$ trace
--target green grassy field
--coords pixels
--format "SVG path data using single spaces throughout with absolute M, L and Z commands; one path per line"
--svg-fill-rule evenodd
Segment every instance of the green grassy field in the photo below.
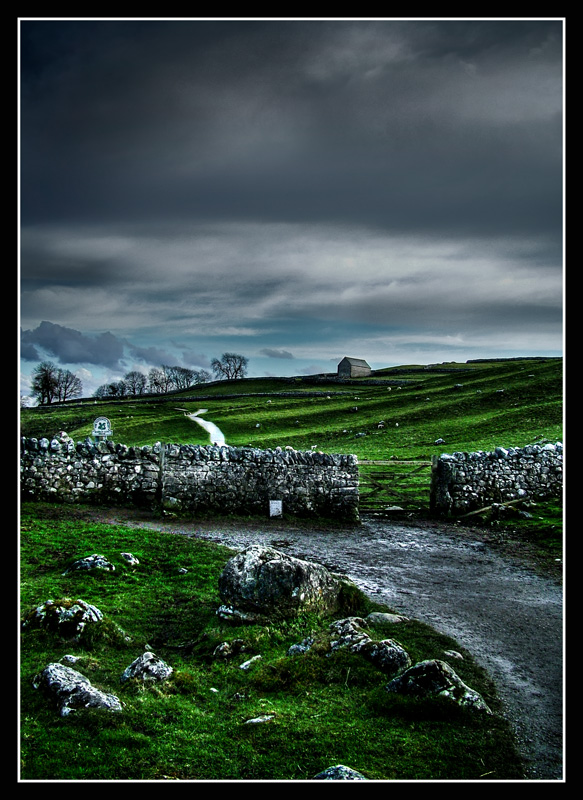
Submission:
M 128 398 L 111 402 L 88 400 L 21 410 L 21 431 L 24 436 L 49 437 L 63 429 L 76 441 L 90 436 L 94 418 L 104 415 L 111 420 L 115 441 L 129 445 L 146 445 L 157 441 L 183 443 L 209 444 L 208 434 L 200 427 L 186 418 L 183 409 L 191 413 L 202 407 L 207 409 L 205 416 L 224 432 L 228 445 L 267 448 L 291 446 L 299 450 L 314 447 L 327 452 L 354 453 L 361 459 L 428 459 L 442 452 L 492 450 L 497 446 L 518 447 L 541 440 L 556 442 L 562 439 L 563 401 L 562 359 L 448 365 L 424 369 L 415 366 L 386 369 L 374 377 L 385 379 L 386 385 L 368 385 L 365 380 L 349 386 L 337 381 L 311 383 L 265 379 L 245 379 L 193 387 L 179 394 L 157 398 Z M 303 394 L 299 398 L 284 395 L 291 392 Z M 435 445 L 436 439 L 443 439 L 445 444 Z
M 149 780 L 307 780 L 338 762 L 354 768 L 371 780 L 520 780 L 522 772 L 511 730 L 500 714 L 500 705 L 489 677 L 455 641 L 414 620 L 373 629 L 373 638 L 396 638 L 415 662 L 429 658 L 449 659 L 443 652 L 454 648 L 464 656 L 450 662 L 465 683 L 481 693 L 495 715 L 461 709 L 447 700 L 420 701 L 386 693 L 388 678 L 357 654 L 342 650 L 328 652 L 325 635 L 331 619 L 305 615 L 289 622 L 237 627 L 218 619 L 218 575 L 232 553 L 225 548 L 191 538 L 86 521 L 80 509 L 29 503 L 21 510 L 21 617 L 47 599 L 80 598 L 99 607 L 105 620 L 76 642 L 41 629 L 24 628 L 21 643 L 21 716 L 20 779 L 25 781 L 78 780 L 122 781 Z M 32 685 L 34 676 L 48 664 L 67 654 L 80 657 L 75 667 L 100 689 L 117 695 L 124 707 L 121 713 L 81 710 L 60 718 L 51 700 Z M 164 684 L 146 685 L 135 679 L 121 684 L 121 673 L 148 646 L 175 670 Z M 63 573 L 76 558 L 99 551 L 116 565 L 115 572 Z M 217 644 L 242 638 L 245 650 L 230 660 L 212 657 Z M 382 609 L 358 593 L 337 617 Z M 290 656 L 287 649 L 310 635 L 317 643 L 307 654 Z M 119 557 L 122 550 L 138 556 L 140 565 L 131 567 Z M 238 666 L 253 655 L 262 656 L 248 672 Z M 268 715 L 269 722 L 247 725 L 248 720 Z

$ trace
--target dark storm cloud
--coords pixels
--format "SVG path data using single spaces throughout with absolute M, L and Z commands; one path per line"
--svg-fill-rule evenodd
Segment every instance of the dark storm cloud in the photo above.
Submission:
M 35 360 L 39 358 L 37 348 L 41 348 L 62 363 L 86 363 L 113 368 L 119 367 L 119 361 L 123 357 L 124 347 L 123 342 L 109 332 L 104 333 L 95 337 L 89 337 L 76 330 L 44 321 L 36 329 L 21 331 L 21 358 Z
M 303 221 L 354 221 L 393 230 L 527 230 L 555 226 L 561 214 L 560 135 L 561 28 L 559 22 L 419 23 L 382 21 L 360 22 L 299 22 L 53 23 L 23 23 L 23 220 L 59 219 L 176 217 Z
M 39 352 L 33 343 L 27 340 L 21 342 L 20 351 L 20 355 L 23 360 L 28 361 L 41 361 L 42 358 Z
M 121 364 L 114 343 L 140 364 L 208 367 L 209 358 L 231 349 L 279 361 L 282 367 L 321 371 L 328 358 L 345 355 L 346 339 L 366 358 L 374 350 L 381 363 L 423 343 L 426 352 L 454 349 L 478 358 L 484 347 L 548 352 L 560 348 L 562 293 L 562 20 L 143 21 L 21 21 L 21 322 L 27 330 L 21 346 L 23 359 L 49 351 L 67 357 L 86 353 L 108 365 Z M 83 331 L 107 331 L 115 338 L 101 355 Z
M 61 363 L 91 364 L 114 369 L 123 369 L 128 358 L 148 365 L 176 365 L 176 357 L 171 351 L 155 346 L 144 347 L 135 345 L 126 340 L 122 340 L 108 332 L 93 336 L 84 335 L 80 331 L 49 322 L 43 321 L 35 330 L 21 330 L 21 341 L 20 356 L 26 361 L 41 361 L 43 351 L 55 358 Z M 185 350 L 182 353 L 182 365 L 204 367 L 210 366 L 210 360 L 204 355 Z

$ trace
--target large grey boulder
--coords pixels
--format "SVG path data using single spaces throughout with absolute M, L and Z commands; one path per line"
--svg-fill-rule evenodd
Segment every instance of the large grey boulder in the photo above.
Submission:
M 273 548 L 253 545 L 238 554 L 228 562 L 219 578 L 219 592 L 225 609 L 234 609 L 240 616 L 279 617 L 292 617 L 303 611 L 313 611 L 319 613 L 329 613 L 338 610 L 343 583 L 348 580 L 327 570 L 324 566 L 292 557 Z
M 417 663 L 393 679 L 387 686 L 387 691 L 422 698 L 426 698 L 434 696 L 447 698 L 461 706 L 493 714 L 479 693 L 467 686 L 459 677 L 450 665 L 440 659 L 422 661 Z
M 103 692 L 92 685 L 88 679 L 76 670 L 59 663 L 51 663 L 40 673 L 33 680 L 34 687 L 43 689 L 55 698 L 59 711 L 60 716 L 66 716 L 74 711 L 91 708 L 113 711 L 122 711 L 122 704 L 115 695 Z

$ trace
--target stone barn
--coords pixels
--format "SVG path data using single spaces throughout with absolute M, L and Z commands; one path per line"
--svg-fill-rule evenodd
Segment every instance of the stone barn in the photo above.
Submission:
M 354 358 L 346 357 L 338 364 L 337 373 L 339 378 L 353 378 L 370 376 L 372 372 L 371 368 L 365 360 Z

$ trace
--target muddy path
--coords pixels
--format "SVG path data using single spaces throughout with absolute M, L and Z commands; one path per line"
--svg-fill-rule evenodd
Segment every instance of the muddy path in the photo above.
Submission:
M 534 569 L 489 543 L 483 534 L 436 523 L 401 523 L 366 517 L 360 525 L 345 527 L 317 527 L 266 519 L 264 523 L 208 521 L 189 523 L 156 519 L 119 509 L 100 513 L 101 521 L 144 527 L 206 539 L 238 549 L 257 543 L 274 546 L 292 555 L 319 562 L 336 571 L 346 572 L 365 593 L 406 616 L 414 617 L 455 638 L 487 670 L 495 684 L 507 717 L 514 729 L 524 761 L 527 780 L 563 780 L 563 592 L 559 580 L 537 574 Z

